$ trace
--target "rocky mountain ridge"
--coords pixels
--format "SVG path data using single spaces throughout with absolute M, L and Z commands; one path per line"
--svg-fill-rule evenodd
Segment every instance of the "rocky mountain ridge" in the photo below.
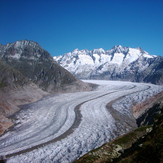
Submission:
M 114 47 L 110 50 L 105 50 L 101 48 L 99 49 L 95 49 L 90 51 L 85 49 L 86 50 L 80 50 L 76 49 L 71 52 L 67 53 L 62 56 L 54 57 L 54 58 L 58 63 L 77 77 L 81 79 L 99 79 L 120 80 L 124 80 L 138 82 L 148 82 L 156 84 L 163 84 L 163 57 L 152 55 L 140 48 L 134 48 L 124 47 L 119 45 Z
M 65 92 L 67 88 L 68 85 L 68 89 L 70 89 L 70 85 L 75 85 L 75 89 L 83 89 L 84 85 L 81 81 L 77 80 L 73 75 L 56 63 L 47 51 L 42 48 L 38 43 L 31 41 L 23 40 L 21 41 L 17 41 L 13 43 L 10 43 L 6 45 L 1 45 L 0 48 L 0 60 L 6 64 L 10 66 L 19 72 L 37 85 L 42 89 L 49 92 L 60 91 L 64 90 Z M 74 89 L 73 86 L 72 86 L 72 90 Z

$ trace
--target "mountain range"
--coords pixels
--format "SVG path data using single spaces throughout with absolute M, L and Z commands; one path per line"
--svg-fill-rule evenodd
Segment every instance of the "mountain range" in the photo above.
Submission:
M 55 56 L 54 58 L 59 64 L 70 72 L 78 78 L 81 79 L 94 79 L 117 80 L 121 80 L 137 82 L 147 82 L 157 84 L 163 84 L 163 57 L 154 55 L 151 55 L 147 52 L 140 48 L 134 48 L 124 47 L 120 45 L 114 47 L 110 50 L 105 50 L 101 48 L 100 49 L 88 50 L 87 49 L 83 50 L 76 49 L 71 52 L 65 54 L 61 56 Z

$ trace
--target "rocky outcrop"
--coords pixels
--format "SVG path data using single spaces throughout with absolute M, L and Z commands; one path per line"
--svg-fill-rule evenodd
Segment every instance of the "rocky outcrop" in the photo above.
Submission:
M 156 112 L 155 108 L 153 106 L 159 101 L 161 100 L 159 99 L 163 99 L 163 92 L 161 92 L 153 96 L 141 103 L 137 103 L 137 104 L 133 106 L 132 111 L 133 109 L 133 116 L 137 119 L 138 119 L 142 116 L 147 114 L 148 110 L 151 108 L 153 108 L 155 111 Z

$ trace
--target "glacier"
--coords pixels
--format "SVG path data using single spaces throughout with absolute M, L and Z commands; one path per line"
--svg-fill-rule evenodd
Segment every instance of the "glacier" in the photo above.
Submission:
M 126 133 L 137 127 L 136 124 L 135 119 L 132 113 L 132 106 L 136 103 L 140 103 L 146 100 L 162 91 L 163 91 L 163 87 L 151 84 L 138 83 L 114 81 L 96 80 L 86 80 L 86 82 L 97 84 L 99 85 L 95 90 L 88 92 L 82 92 L 58 94 L 48 96 L 34 103 L 22 106 L 22 110 L 15 115 L 15 127 L 7 132 L 7 133 L 0 137 L 0 156 L 6 156 L 9 163 L 13 163 L 17 162 L 21 163 L 36 162 L 71 162 L 93 149 L 98 147 L 122 134 Z M 108 104 L 110 104 L 110 108 L 107 108 Z M 116 116 L 120 117 L 118 121 Z

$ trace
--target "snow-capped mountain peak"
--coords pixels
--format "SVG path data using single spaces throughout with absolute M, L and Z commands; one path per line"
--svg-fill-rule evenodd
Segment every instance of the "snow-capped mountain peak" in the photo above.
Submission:
M 79 49 L 77 48 L 75 49 L 70 53 L 78 53 L 79 51 Z
M 127 53 L 129 49 L 128 47 L 124 47 L 120 45 L 117 45 L 113 47 L 110 51 L 114 53 Z
M 96 49 L 92 50 L 92 53 L 95 54 L 105 54 L 105 50 L 102 48 L 98 48 L 100 49 Z
M 155 62 L 157 65 L 156 60 L 158 59 L 158 63 L 162 62 L 162 58 L 152 55 L 145 51 L 141 48 L 136 48 L 124 47 L 120 45 L 118 45 L 113 47 L 113 48 L 109 50 L 105 50 L 101 48 L 97 49 L 89 50 L 85 50 L 87 49 L 82 50 L 76 49 L 71 52 L 67 53 L 62 56 L 54 57 L 54 61 L 55 60 L 62 66 L 73 74 L 77 76 L 79 78 L 86 79 L 90 78 L 105 79 L 111 79 L 132 80 L 130 81 L 139 80 L 134 76 L 139 73 L 144 71 Z

